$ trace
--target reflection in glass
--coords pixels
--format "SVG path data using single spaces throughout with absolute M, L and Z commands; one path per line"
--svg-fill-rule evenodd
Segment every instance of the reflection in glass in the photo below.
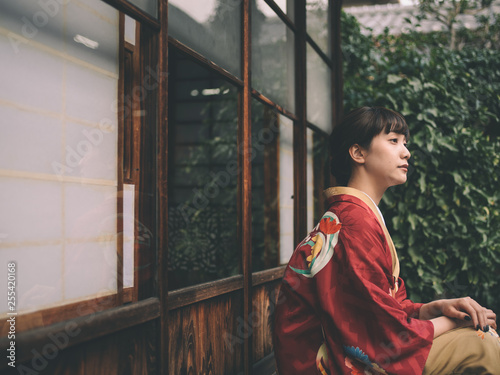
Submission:
M 236 76 L 241 78 L 241 4 L 242 0 L 169 0 L 168 5 L 169 18 L 168 23 L 169 35 L 209 59 Z
M 273 0 L 287 16 L 294 22 L 294 6 L 295 0 Z M 257 7 L 260 12 L 264 13 L 266 17 L 273 17 L 274 12 L 267 4 L 264 0 L 256 0 Z
M 308 128 L 307 131 L 307 173 L 308 177 L 307 190 L 307 223 L 309 231 L 315 226 L 323 215 L 325 209 L 323 191 L 330 186 L 330 174 L 328 140 L 328 136 L 321 132 Z
M 295 112 L 294 99 L 294 34 L 272 10 L 267 4 L 261 1 L 257 9 L 252 15 L 252 87 L 291 112 Z
M 252 271 L 258 271 L 274 267 L 287 262 L 294 248 L 293 223 L 293 122 L 281 115 L 271 108 L 253 100 L 252 105 L 252 258 Z
M 168 180 L 169 214 L 168 229 L 169 237 L 169 261 L 168 284 L 170 290 L 234 275 L 240 272 L 240 251 L 237 241 L 237 181 L 238 177 L 237 148 L 237 126 L 238 122 L 237 109 L 237 91 L 217 74 L 197 64 L 171 47 L 169 54 L 169 170 Z
M 308 0 L 306 3 L 306 28 L 309 35 L 326 55 L 331 57 L 330 38 L 331 31 L 330 30 L 330 25 L 328 21 L 329 6 L 328 4 L 329 0 Z
M 158 16 L 158 0 L 126 0 L 129 2 L 150 15 L 157 20 Z
M 332 100 L 331 77 L 331 70 L 318 54 L 317 54 L 308 43 L 307 45 L 307 120 L 318 127 L 326 133 L 330 133 L 332 129 Z
M 279 172 L 279 121 L 278 114 L 268 107 L 255 100 L 252 103 L 252 259 L 252 268 L 254 272 L 278 266 L 279 262 Z

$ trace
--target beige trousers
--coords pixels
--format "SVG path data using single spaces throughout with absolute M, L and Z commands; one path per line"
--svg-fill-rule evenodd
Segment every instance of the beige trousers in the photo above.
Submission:
M 497 333 L 491 327 L 488 332 L 478 331 L 471 327 L 453 329 L 435 338 L 426 363 L 424 368 L 423 375 L 439 375 L 462 374 L 476 375 L 491 374 L 500 374 L 500 339 Z

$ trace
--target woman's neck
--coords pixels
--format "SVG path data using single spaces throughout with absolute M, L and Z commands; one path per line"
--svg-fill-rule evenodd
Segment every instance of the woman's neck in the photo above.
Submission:
M 363 179 L 359 179 L 355 176 L 351 176 L 347 186 L 357 189 L 367 194 L 374 202 L 378 206 L 386 189 L 377 188 L 377 185 L 368 183 Z

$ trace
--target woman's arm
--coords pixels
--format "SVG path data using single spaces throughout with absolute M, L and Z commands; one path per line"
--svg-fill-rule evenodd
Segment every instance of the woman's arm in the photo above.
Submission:
M 485 308 L 469 297 L 463 298 L 437 300 L 423 305 L 420 310 L 419 319 L 426 320 L 430 320 L 434 325 L 434 338 L 447 331 L 458 327 L 469 326 L 473 326 L 486 332 L 490 326 L 496 329 L 496 314 L 491 310 Z
M 434 326 L 434 338 L 435 338 L 448 331 L 459 327 L 472 326 L 472 321 L 462 321 L 449 318 L 445 316 L 441 316 L 439 317 L 430 319 Z

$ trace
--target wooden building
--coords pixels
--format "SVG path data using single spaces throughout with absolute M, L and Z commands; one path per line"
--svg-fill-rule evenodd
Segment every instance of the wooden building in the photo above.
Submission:
M 326 141 L 334 120 L 342 112 L 340 30 L 340 0 L 4 0 L 0 2 L 0 273 L 2 290 L 0 373 L 4 374 L 265 374 L 274 372 L 271 326 L 276 293 L 286 262 L 298 242 L 322 213 L 321 191 L 329 184 Z

